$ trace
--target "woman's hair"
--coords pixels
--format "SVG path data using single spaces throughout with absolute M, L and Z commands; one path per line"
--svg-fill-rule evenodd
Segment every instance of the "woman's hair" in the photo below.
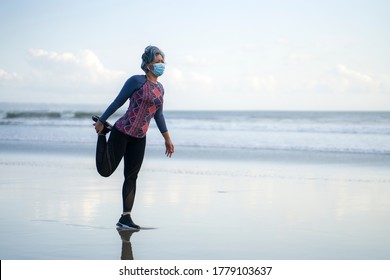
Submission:
M 142 70 L 146 73 L 150 71 L 147 69 L 147 65 L 151 63 L 154 59 L 156 55 L 161 55 L 165 60 L 165 56 L 164 54 L 158 47 L 149 45 L 149 46 L 146 47 L 144 52 L 142 56 L 142 61 L 141 66 Z

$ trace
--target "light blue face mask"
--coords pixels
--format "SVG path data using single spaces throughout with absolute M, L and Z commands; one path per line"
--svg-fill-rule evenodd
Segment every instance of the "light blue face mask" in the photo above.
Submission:
M 156 76 L 161 76 L 164 72 L 165 68 L 165 64 L 163 63 L 157 63 L 153 64 L 153 69 L 152 73 Z

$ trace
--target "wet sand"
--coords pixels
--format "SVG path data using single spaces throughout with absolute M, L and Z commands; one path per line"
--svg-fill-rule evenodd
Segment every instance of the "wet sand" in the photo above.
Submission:
M 362 156 L 359 161 L 355 159 L 334 159 L 331 155 L 325 160 L 302 160 L 303 155 L 287 155 L 277 157 L 266 154 L 261 157 L 242 155 L 235 156 L 209 151 L 187 151 L 185 157 L 177 148 L 177 154 L 171 159 L 163 158 L 163 151 L 149 149 L 139 176 L 133 219 L 145 229 L 138 232 L 117 232 L 115 225 L 121 212 L 122 165 L 111 178 L 101 178 L 94 168 L 93 147 L 84 147 L 54 144 L 40 145 L 4 142 L 1 149 L 0 173 L 0 259 L 96 259 L 111 260 L 122 259 L 234 259 L 337 260 L 344 259 L 390 259 L 390 245 L 387 240 L 390 233 L 390 173 L 386 158 L 373 161 Z

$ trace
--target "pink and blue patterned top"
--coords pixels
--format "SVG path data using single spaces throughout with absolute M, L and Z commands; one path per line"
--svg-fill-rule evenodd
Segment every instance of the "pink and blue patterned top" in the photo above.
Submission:
M 129 78 L 116 98 L 99 119 L 103 122 L 105 121 L 129 99 L 130 103 L 128 109 L 124 115 L 116 121 L 115 126 L 119 131 L 132 137 L 141 138 L 145 137 L 149 126 L 150 121 L 153 117 L 161 133 L 163 133 L 167 131 L 165 120 L 163 113 L 163 100 L 164 90 L 161 82 L 156 84 L 148 80 L 145 75 L 136 75 Z

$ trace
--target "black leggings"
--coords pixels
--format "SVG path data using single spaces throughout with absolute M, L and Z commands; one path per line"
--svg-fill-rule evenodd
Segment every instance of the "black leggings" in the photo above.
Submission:
M 115 170 L 123 157 L 124 159 L 124 181 L 122 190 L 123 208 L 123 212 L 131 212 L 134 202 L 136 190 L 136 180 L 143 161 L 145 151 L 146 137 L 140 138 L 131 137 L 119 131 L 114 126 L 107 142 L 105 135 L 99 135 L 98 137 L 96 153 L 96 165 L 98 173 L 102 176 L 107 177 L 111 175 Z

